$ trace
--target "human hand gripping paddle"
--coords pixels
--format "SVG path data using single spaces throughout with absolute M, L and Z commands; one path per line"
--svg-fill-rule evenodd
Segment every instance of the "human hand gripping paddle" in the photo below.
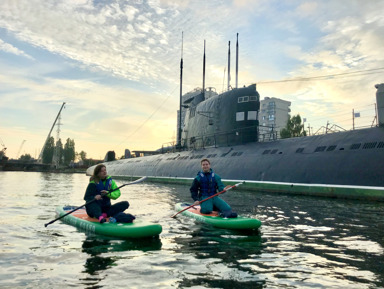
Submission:
M 48 223 L 44 224 L 45 227 L 70 214 L 78 210 L 87 205 L 96 201 L 96 199 L 94 199 L 84 204 L 61 216 L 53 220 Z M 147 178 L 146 176 L 139 179 L 129 183 L 125 184 L 122 185 L 112 190 L 109 190 L 108 193 L 102 195 L 105 196 L 109 194 L 114 191 L 118 190 L 123 187 L 125 186 L 139 183 L 145 180 Z
M 216 194 L 209 197 L 198 202 L 198 204 L 194 204 L 185 208 L 182 210 L 171 216 L 171 218 L 175 218 L 176 216 L 184 211 L 189 209 L 190 208 L 196 206 L 194 205 L 199 205 L 204 202 L 221 194 L 244 183 L 244 180 L 243 182 L 236 184 L 227 188 L 220 192 L 216 193 Z

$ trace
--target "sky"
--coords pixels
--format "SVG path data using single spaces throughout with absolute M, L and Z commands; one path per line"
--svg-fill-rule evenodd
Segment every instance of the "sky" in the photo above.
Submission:
M 299 114 L 314 133 L 328 124 L 348 130 L 352 128 L 352 110 L 361 114 L 355 121 L 356 128 L 374 124 L 376 84 L 384 82 L 384 16 L 384 1 L 323 0 L 319 1 L 279 0 L 231 0 L 225 1 L 151 0 L 111 1 L 69 0 L 1 0 L 0 5 L 0 145 L 7 147 L 7 156 L 14 159 L 25 153 L 37 158 L 62 105 L 66 104 L 61 114 L 60 125 L 53 128 L 52 135 L 56 140 L 58 133 L 64 144 L 66 139 L 74 139 L 76 152 L 85 151 L 88 158 L 103 159 L 107 151 L 114 150 L 117 157 L 122 156 L 125 150 L 154 150 L 175 140 L 179 99 L 180 59 L 183 54 L 183 94 L 202 85 L 202 65 L 204 41 L 206 39 L 206 87 L 215 87 L 217 92 L 222 92 L 227 86 L 224 75 L 227 68 L 228 42 L 231 41 L 231 85 L 234 86 L 235 48 L 236 36 L 239 32 L 239 86 L 256 83 L 259 96 L 280 98 L 291 102 L 291 116 Z

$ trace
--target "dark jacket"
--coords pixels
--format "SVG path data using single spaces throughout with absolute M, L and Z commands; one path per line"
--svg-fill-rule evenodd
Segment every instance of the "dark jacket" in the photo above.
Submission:
M 107 177 L 104 181 L 100 181 L 99 184 L 96 184 L 95 181 L 91 181 L 88 185 L 84 196 L 84 200 L 87 202 L 94 200 L 94 199 L 96 195 L 100 195 L 102 190 L 111 190 L 117 188 L 117 186 L 113 179 L 109 176 L 107 176 Z M 99 206 L 103 208 L 112 206 L 111 205 L 111 203 L 110 199 L 117 199 L 121 194 L 120 190 L 117 190 L 106 196 L 104 196 L 101 200 L 95 201 Z
M 210 172 L 206 173 L 199 171 L 197 175 L 193 181 L 192 185 L 190 188 L 191 196 L 194 201 L 198 200 L 202 197 L 208 197 L 214 195 L 217 191 L 221 191 L 224 190 L 224 185 L 221 180 L 220 176 L 214 173 L 212 169 L 210 169 Z

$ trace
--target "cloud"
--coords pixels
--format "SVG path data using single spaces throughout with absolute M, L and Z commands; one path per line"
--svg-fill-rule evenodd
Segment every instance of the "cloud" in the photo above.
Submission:
M 316 13 L 318 10 L 318 3 L 314 1 L 310 2 L 306 2 L 302 3 L 297 7 L 296 12 L 300 17 L 312 17 L 317 14 Z
M 73 134 L 82 150 L 98 151 L 128 138 L 129 143 L 139 146 L 155 147 L 175 131 L 181 48 L 181 32 L 184 31 L 184 50 L 183 93 L 202 85 L 203 41 L 207 40 L 207 57 L 206 86 L 213 86 L 220 92 L 226 86 L 227 46 L 231 40 L 232 86 L 235 80 L 234 68 L 236 32 L 240 33 L 240 62 L 239 81 L 240 85 L 264 81 L 334 74 L 384 67 L 383 56 L 380 49 L 384 43 L 384 19 L 381 14 L 384 7 L 383 1 L 349 1 L 347 7 L 344 1 L 298 1 L 278 2 L 261 0 L 207 1 L 117 1 L 104 2 L 87 0 L 50 2 L 20 0 L 0 2 L 0 33 L 5 32 L 0 43 L 0 50 L 15 56 L 16 61 L 1 60 L 0 84 L 2 88 L 0 107 L 2 116 L 7 115 L 6 124 L 18 131 L 29 126 L 32 118 L 38 130 L 35 134 L 45 135 L 63 101 L 68 102 L 63 130 Z M 347 75 L 326 80 L 263 84 L 257 86 L 261 96 L 276 97 L 292 101 L 292 114 L 298 113 L 310 120 L 342 111 L 348 111 L 357 106 L 368 105 L 374 101 L 374 84 L 382 81 L 380 74 L 354 76 Z M 129 136 L 139 127 L 138 135 Z M 21 98 L 25 106 L 17 105 Z M 106 137 L 110 131 L 113 136 Z
M 190 0 L 160 0 L 156 3 L 157 2 L 153 2 L 154 5 L 158 4 L 163 7 L 167 7 L 180 8 L 184 9 L 187 8 L 187 7 L 190 2 Z
M 62 103 L 67 102 L 66 107 L 62 114 L 61 138 L 65 139 L 69 137 L 74 138 L 77 144 L 77 150 L 85 150 L 90 157 L 97 157 L 97 149 L 103 146 L 93 145 L 100 142 L 104 145 L 103 152 L 108 147 L 117 147 L 120 142 L 120 149 L 125 148 L 125 142 L 121 143 L 123 139 L 130 135 L 139 126 L 147 121 L 147 123 L 128 140 L 132 141 L 147 149 L 153 149 L 169 139 L 176 124 L 175 115 L 177 108 L 177 98 L 172 98 L 170 94 L 165 94 L 152 90 L 143 91 L 132 87 L 127 87 L 122 84 L 113 86 L 88 79 L 63 79 L 46 77 L 42 78 L 29 79 L 28 75 L 33 71 L 39 70 L 38 66 L 23 70 L 9 69 L 10 74 L 0 74 L 0 85 L 3 91 L 9 91 L 1 96 L 0 108 L 7 112 L 2 114 L 2 126 L 6 127 L 8 131 L 17 133 L 3 134 L 5 139 L 14 138 L 16 143 L 9 143 L 9 155 L 16 155 L 15 148 L 21 136 L 29 141 L 27 147 L 35 149 L 41 147 Z M 173 124 L 166 128 L 155 125 L 159 120 Z M 157 141 L 150 140 L 154 130 L 162 134 L 156 134 Z M 156 112 L 148 122 L 147 119 L 156 109 Z M 52 135 L 56 138 L 55 130 Z M 35 133 L 26 133 L 33 130 Z M 91 142 L 92 145 L 84 145 Z M 21 100 L 23 105 L 19 106 Z
M 156 17 L 156 12 L 149 6 L 139 14 L 138 8 L 131 5 L 114 3 L 101 6 L 92 6 L 86 1 L 82 5 L 70 3 L 46 3 L 30 1 L 18 1 L 14 5 L 0 4 L 0 25 L 13 32 L 21 40 L 46 50 L 72 59 L 91 67 L 132 80 L 146 82 L 150 79 L 157 79 L 157 85 L 167 81 L 163 72 L 164 68 L 159 59 L 165 60 L 169 59 L 169 49 L 174 49 L 168 46 L 169 40 L 169 34 L 164 24 L 173 15 L 163 15 L 162 20 Z M 167 50 L 161 48 L 167 45 Z
M 319 38 L 309 47 L 281 43 L 282 50 L 288 57 L 298 60 L 299 65 L 294 67 L 287 78 L 304 77 L 338 74 L 384 67 L 384 57 L 378 48 L 383 46 L 384 22 L 379 16 L 382 9 L 352 1 L 348 9 L 340 10 L 340 2 L 327 3 L 317 2 L 316 3 L 301 5 L 294 12 L 306 17 L 311 16 L 319 32 Z M 305 112 L 308 119 L 316 118 L 320 115 L 336 122 L 342 119 L 333 116 L 343 111 L 349 115 L 353 108 L 366 106 L 375 102 L 375 93 L 374 84 L 382 81 L 380 74 L 366 74 L 362 73 L 333 77 L 328 79 L 266 85 L 261 84 L 259 87 L 264 89 L 271 95 L 292 101 L 292 112 Z M 310 106 L 305 100 L 313 100 Z M 380 7 L 383 3 L 376 2 Z M 310 16 L 316 11 L 316 15 Z
M 7 43 L 0 39 L 0 51 L 5 51 L 3 52 L 10 53 L 16 55 L 25 57 L 31 60 L 34 60 L 34 58 L 23 51 L 22 51 L 19 49 L 8 43 Z

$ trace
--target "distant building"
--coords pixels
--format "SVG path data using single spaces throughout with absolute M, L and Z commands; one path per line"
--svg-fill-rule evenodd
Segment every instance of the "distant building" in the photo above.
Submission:
M 261 141 L 266 140 L 271 140 L 280 138 L 280 130 L 286 127 L 287 122 L 290 116 L 291 109 L 290 108 L 291 102 L 283 100 L 278 98 L 271 97 L 266 97 L 260 101 L 259 126 L 259 137 Z

